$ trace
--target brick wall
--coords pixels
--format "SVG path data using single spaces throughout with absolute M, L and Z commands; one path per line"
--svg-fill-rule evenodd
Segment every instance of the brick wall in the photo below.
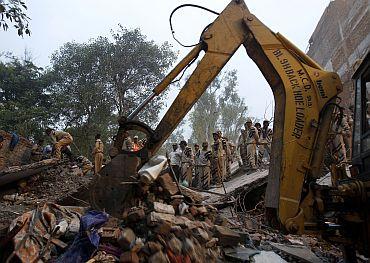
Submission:
M 5 160 L 4 161 L 5 165 L 1 167 L 0 166 L 0 170 L 4 169 L 6 167 L 21 165 L 30 163 L 30 158 L 32 145 L 31 142 L 24 138 L 20 136 L 19 142 L 16 146 L 13 151 L 9 151 L 9 146 L 11 139 L 12 135 L 2 130 L 0 130 L 0 136 L 1 134 L 4 138 L 3 146 L 0 150 L 0 156 L 3 156 Z
M 361 59 L 363 59 L 369 50 L 370 44 L 370 13 L 368 0 L 335 0 L 330 3 L 323 14 L 309 41 L 310 46 L 307 54 L 321 65 L 328 70 L 337 72 L 340 76 L 344 87 L 344 91 L 340 96 L 342 99 L 342 105 L 346 107 L 354 104 L 354 90 L 351 78 Z

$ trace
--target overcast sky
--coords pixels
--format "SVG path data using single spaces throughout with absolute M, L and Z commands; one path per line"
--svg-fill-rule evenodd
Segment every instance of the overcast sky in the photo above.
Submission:
M 22 40 L 12 28 L 7 32 L 0 31 L 0 51 L 9 51 L 16 55 L 21 55 L 26 47 L 31 52 L 37 65 L 45 66 L 49 65 L 50 55 L 64 43 L 69 41 L 86 42 L 91 38 L 110 35 L 110 29 L 116 29 L 119 23 L 128 28 L 141 28 L 143 34 L 147 35 L 149 39 L 159 43 L 167 41 L 173 45 L 173 49 L 179 51 L 179 59 L 186 55 L 190 50 L 180 46 L 172 39 L 168 19 L 172 10 L 180 4 L 189 3 L 197 4 L 221 12 L 229 2 L 228 0 L 179 1 L 173 0 L 142 0 L 138 1 L 118 0 L 69 0 L 57 1 L 45 0 L 29 1 L 25 0 L 29 8 L 28 14 L 31 18 L 30 26 L 32 33 L 31 37 L 25 36 Z M 330 0 L 251 0 L 246 2 L 250 11 L 272 30 L 281 33 L 290 40 L 302 50 L 306 51 L 309 39 Z M 269 86 L 256 66 L 242 47 L 229 62 L 226 69 L 238 69 L 239 93 L 245 99 L 249 109 L 249 115 L 259 118 L 263 118 L 265 107 L 274 100 Z M 193 8 L 184 8 L 176 13 L 174 19 L 174 26 L 177 38 L 188 44 L 196 43 L 203 28 L 215 19 L 215 15 Z M 272 116 L 270 108 L 267 117 Z M 169 97 L 174 98 L 174 91 Z

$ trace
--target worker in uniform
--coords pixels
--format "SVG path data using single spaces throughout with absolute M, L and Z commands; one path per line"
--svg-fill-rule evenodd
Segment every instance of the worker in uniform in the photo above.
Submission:
M 193 175 L 192 171 L 193 163 L 192 149 L 191 148 L 187 146 L 187 142 L 186 141 L 182 141 L 180 142 L 181 156 L 181 181 L 184 182 L 186 181 L 189 186 L 192 184 Z
M 259 168 L 262 164 L 262 161 L 266 151 L 270 159 L 271 149 L 271 145 L 273 132 L 271 128 L 269 128 L 269 122 L 268 120 L 264 120 L 263 123 L 263 127 L 261 128 L 261 132 L 259 137 L 258 158 L 258 164 Z
M 204 189 L 209 189 L 211 182 L 211 162 L 210 164 L 211 156 L 211 152 L 208 148 L 208 142 L 203 142 L 202 145 L 202 149 L 200 153 L 200 158 L 199 156 L 200 161 L 199 162 L 201 167 L 201 188 Z
M 170 163 L 173 171 L 178 181 L 180 180 L 180 174 L 181 168 L 180 170 L 181 164 L 181 152 L 178 148 L 178 144 L 177 143 L 173 143 L 172 145 L 173 151 L 172 150 L 169 154 Z
M 259 122 L 255 122 L 254 127 L 257 129 L 259 138 L 261 138 L 261 133 L 262 129 L 261 128 L 261 124 Z M 258 166 L 258 162 L 259 148 L 259 144 L 257 144 L 256 147 L 256 153 L 255 158 L 257 166 Z
M 198 144 L 194 144 L 194 153 L 193 151 L 194 159 L 194 177 L 192 182 L 192 186 L 198 188 L 200 188 L 200 184 L 201 180 L 200 179 L 200 173 L 199 164 L 200 148 Z
M 68 132 L 62 131 L 57 131 L 53 129 L 49 128 L 47 128 L 45 132 L 51 139 L 54 145 L 54 152 L 55 158 L 60 159 L 61 159 L 61 152 L 63 147 L 67 148 L 68 147 L 70 146 L 73 141 L 73 137 Z
M 212 145 L 211 151 L 212 155 L 211 164 L 212 182 L 210 183 L 214 183 L 219 186 L 222 184 L 224 175 L 224 169 L 225 171 L 223 157 L 224 159 L 224 153 L 222 145 L 222 141 L 219 135 L 219 133 L 215 132 L 213 134 L 214 143 Z
M 102 141 L 101 140 L 101 136 L 100 134 L 96 134 L 95 139 L 95 145 L 92 153 L 94 158 L 94 170 L 95 174 L 98 174 L 102 167 L 104 156 L 104 145 Z
M 123 132 L 123 139 L 122 150 L 128 151 L 132 151 L 132 140 L 130 136 L 129 137 L 129 133 L 127 130 Z
M 31 160 L 35 162 L 41 161 L 43 158 L 43 147 L 44 141 L 43 139 L 39 139 L 37 143 L 32 146 L 31 151 Z
M 231 166 L 230 161 L 231 163 L 231 154 L 227 138 L 223 136 L 221 131 L 218 131 L 219 137 L 221 138 L 223 155 L 222 159 L 223 163 L 223 175 L 222 180 L 228 180 L 231 176 Z
M 336 115 L 335 120 L 332 126 L 332 135 L 329 146 L 330 151 L 331 155 L 334 159 L 335 164 L 345 163 L 347 162 L 346 149 L 344 138 L 350 136 L 350 128 L 348 124 L 347 120 L 345 116 L 339 113 L 337 114 Z
M 241 164 L 242 166 L 246 166 L 247 165 L 247 161 L 246 144 L 247 137 L 246 133 L 244 129 L 241 129 L 241 133 L 238 139 L 237 146 L 238 150 L 239 148 L 240 157 L 242 162 Z
M 258 131 L 252 124 L 252 120 L 248 117 L 247 120 L 245 124 L 244 125 L 247 136 L 246 142 L 247 148 L 247 160 L 248 164 L 247 168 L 251 170 L 256 170 L 256 146 L 258 142 L 259 138 L 258 135 Z

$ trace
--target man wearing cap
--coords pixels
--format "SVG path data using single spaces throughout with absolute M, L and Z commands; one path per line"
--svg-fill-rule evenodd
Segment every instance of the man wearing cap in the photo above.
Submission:
M 244 125 L 247 136 L 246 143 L 247 147 L 246 149 L 247 153 L 247 157 L 248 167 L 251 170 L 256 170 L 256 146 L 258 142 L 259 138 L 258 135 L 258 130 L 252 125 L 252 121 L 251 118 L 247 118 L 247 120 L 245 124 Z
M 93 150 L 94 162 L 94 170 L 95 174 L 98 174 L 102 167 L 104 156 L 104 145 L 102 141 L 101 140 L 101 136 L 100 134 L 96 134 L 95 139 L 95 145 Z
M 172 150 L 169 154 L 169 157 L 171 165 L 173 171 L 175 176 L 176 176 L 177 180 L 180 180 L 180 175 L 181 157 L 181 152 L 178 148 L 178 144 L 177 143 L 173 143 L 172 145 L 173 151 Z
M 214 132 L 213 135 L 214 142 L 211 149 L 212 157 L 211 167 L 212 171 L 212 183 L 215 183 L 220 186 L 223 181 L 223 178 L 226 172 L 225 170 L 224 161 L 224 152 L 222 144 L 222 141 L 218 132 Z
M 262 164 L 262 160 L 265 154 L 266 151 L 270 159 L 271 149 L 271 145 L 273 132 L 271 128 L 269 128 L 269 122 L 268 120 L 264 120 L 263 123 L 263 127 L 261 128 L 261 132 L 259 140 L 258 155 L 258 166 L 260 167 Z
M 56 159 L 61 159 L 61 151 L 63 147 L 68 147 L 73 141 L 73 137 L 67 132 L 61 131 L 57 131 L 53 129 L 49 128 L 48 127 L 45 131 L 45 132 L 51 139 L 54 145 L 54 149 L 55 153 L 54 154 Z
M 181 174 L 180 178 L 182 182 L 186 181 L 190 187 L 191 183 L 192 185 L 193 174 L 192 176 L 193 159 L 192 150 L 191 148 L 187 146 L 187 142 L 186 141 L 182 141 L 180 142 L 181 156 Z

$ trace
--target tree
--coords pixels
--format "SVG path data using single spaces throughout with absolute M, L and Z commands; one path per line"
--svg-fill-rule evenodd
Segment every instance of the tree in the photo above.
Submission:
M 230 140 L 235 141 L 239 135 L 239 131 L 245 121 L 247 112 L 247 108 L 243 99 L 240 98 L 236 90 L 237 84 L 237 79 L 236 70 L 231 71 L 219 74 L 194 106 L 194 110 L 190 114 L 190 120 L 192 131 L 192 138 L 199 143 L 205 141 L 212 142 L 212 133 L 218 130 L 222 131 L 224 136 Z
M 226 84 L 219 98 L 220 116 L 219 122 L 221 131 L 223 132 L 223 136 L 227 137 L 227 138 L 235 143 L 240 133 L 240 130 L 243 126 L 246 120 L 247 114 L 247 107 L 244 100 L 239 95 L 236 89 L 237 85 L 237 71 L 233 70 L 224 75 L 224 81 Z
M 167 42 L 157 46 L 153 41 L 148 41 L 139 29 L 128 30 L 119 25 L 118 32 L 112 32 L 113 41 L 105 37 L 99 37 L 82 44 L 72 42 L 64 44 L 61 48 L 52 55 L 51 63 L 52 65 L 51 72 L 54 82 L 50 90 L 57 110 L 54 118 L 59 124 L 69 129 L 76 139 L 76 144 L 84 155 L 90 152 L 89 146 L 94 139 L 94 134 L 100 132 L 105 140 L 112 137 L 116 133 L 118 116 L 127 115 L 132 111 L 150 94 L 153 87 L 163 78 L 165 73 L 177 57 Z M 161 96 L 148 105 L 146 110 L 138 117 L 150 125 L 158 121 L 158 114 L 163 105 L 165 96 Z
M 7 131 L 14 131 L 28 138 L 40 138 L 43 134 L 43 130 L 50 122 L 50 111 L 51 107 L 50 98 L 47 92 L 47 88 L 50 82 L 49 76 L 45 75 L 43 69 L 35 65 L 27 56 L 22 60 L 15 57 L 10 57 L 8 63 L 0 62 L 0 127 Z
M 9 27 L 8 22 L 12 23 L 17 30 L 18 36 L 23 36 L 24 33 L 30 35 L 31 33 L 29 29 L 29 25 L 28 23 L 30 18 L 24 13 L 27 9 L 26 3 L 18 0 L 0 0 L 0 29 L 7 31 Z

